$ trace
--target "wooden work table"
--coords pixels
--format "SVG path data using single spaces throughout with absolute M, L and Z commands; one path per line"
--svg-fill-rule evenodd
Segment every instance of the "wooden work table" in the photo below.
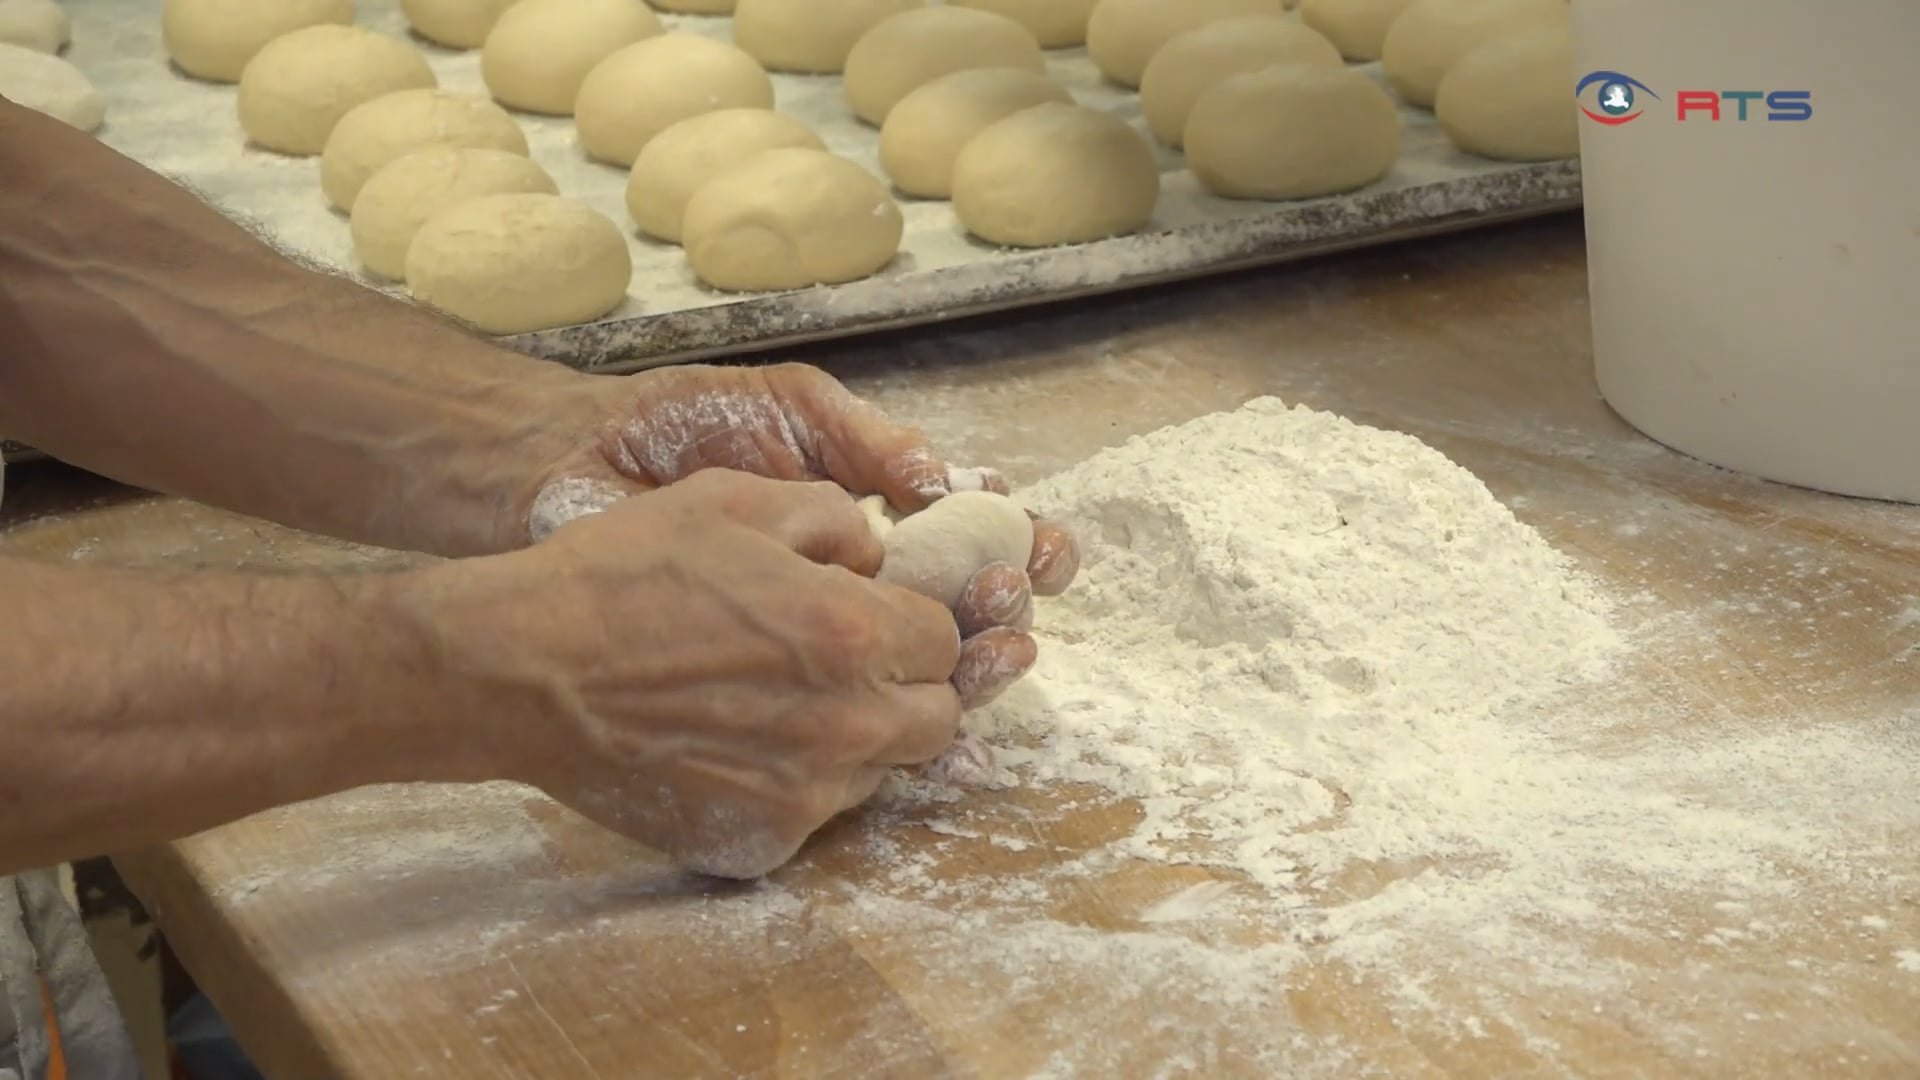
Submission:
M 885 827 L 902 850 L 939 850 L 942 875 L 1016 879 L 1049 852 L 1097 845 L 1126 808 L 1020 818 L 1034 843 L 999 847 L 892 819 L 857 818 L 834 829 L 761 889 L 694 883 L 526 791 L 492 787 L 369 790 L 268 814 L 116 862 L 270 1077 L 1028 1076 L 1248 1075 L 1241 1025 L 1180 997 L 1117 993 L 1095 965 L 1040 960 L 1018 972 L 960 964 L 965 948 L 921 949 L 946 929 L 884 921 L 846 898 L 873 873 L 854 838 Z M 1793 725 L 1812 712 L 1885 732 L 1888 755 L 1911 754 L 1920 679 L 1920 510 L 1833 498 L 1736 477 L 1669 452 L 1634 434 L 1601 403 L 1592 379 L 1581 231 L 1574 216 L 1130 295 L 983 319 L 805 351 L 893 414 L 924 425 L 956 460 L 999 464 L 1017 483 L 1032 481 L 1126 438 L 1268 394 L 1419 436 L 1477 474 L 1524 519 L 1608 584 L 1644 597 L 1637 611 L 1694 613 L 1640 693 L 1710 702 L 1690 722 Z M 1781 902 L 1795 931 L 1735 950 L 1710 934 L 1728 915 L 1676 907 L 1670 947 L 1626 939 L 1593 945 L 1675 1029 L 1655 1031 L 1556 986 L 1536 988 L 1526 1033 L 1413 1022 L 1389 1008 L 1390 987 L 1313 959 L 1274 989 L 1270 1024 L 1348 1056 L 1335 1075 L 1920 1076 L 1920 977 L 1891 958 L 1920 946 L 1920 831 L 1911 812 L 1878 814 L 1880 858 L 1847 864 Z M 13 472 L 5 549 L 44 556 L 168 566 L 364 568 L 390 559 L 168 499 L 115 497 L 66 473 Z M 1099 933 L 1125 933 L 1148 905 L 1209 875 L 1159 864 L 1124 868 L 1049 901 L 1061 921 Z M 1033 809 L 1045 791 L 968 794 Z M 1889 807 L 1914 804 L 1912 782 L 1882 793 Z

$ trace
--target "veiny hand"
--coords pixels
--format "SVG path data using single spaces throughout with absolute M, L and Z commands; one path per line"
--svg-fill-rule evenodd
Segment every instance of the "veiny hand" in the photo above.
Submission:
M 577 520 L 526 551 L 435 566 L 428 621 L 444 639 L 437 650 L 479 687 L 473 707 L 501 722 L 484 726 L 515 779 L 532 783 L 595 821 L 663 851 L 691 870 L 732 878 L 758 877 L 783 863 L 830 817 L 869 798 L 891 766 L 924 764 L 943 752 L 958 731 L 961 701 L 950 683 L 960 644 L 952 614 L 930 599 L 870 580 L 884 555 L 853 500 L 835 484 L 778 483 L 734 471 L 709 470 L 653 494 Z
M 1006 481 L 993 471 L 954 469 L 934 453 L 923 433 L 894 423 L 818 368 L 792 364 L 767 367 L 679 366 L 604 381 L 604 423 L 549 469 L 528 517 L 534 540 L 542 538 L 549 522 L 574 516 L 558 507 L 572 499 L 572 510 L 603 506 L 621 496 L 664 487 L 709 469 L 737 470 L 779 480 L 831 481 L 857 495 L 882 494 L 900 512 L 915 512 L 954 490 L 971 486 L 1006 493 Z M 1073 536 L 1059 525 L 1036 518 L 1034 554 L 1026 567 L 997 564 L 979 572 L 954 614 L 966 640 L 952 680 L 969 709 L 991 701 L 1030 670 L 1038 654 L 1030 633 L 1032 595 L 1055 596 L 1069 587 L 1080 562 Z

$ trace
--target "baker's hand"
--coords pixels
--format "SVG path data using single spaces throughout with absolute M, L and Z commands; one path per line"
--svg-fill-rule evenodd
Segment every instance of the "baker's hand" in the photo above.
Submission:
M 528 519 L 533 539 L 541 539 L 549 523 L 569 517 L 584 504 L 666 486 L 708 469 L 738 470 L 781 480 L 832 481 L 855 495 L 883 494 L 897 510 L 913 513 L 952 491 L 971 487 L 1006 492 L 1005 480 L 989 469 L 953 469 L 934 452 L 922 432 L 894 423 L 818 368 L 791 364 L 765 367 L 678 366 L 603 381 L 605 422 L 549 470 Z M 1028 566 L 991 565 L 977 576 L 954 614 L 966 639 L 953 681 L 968 708 L 989 702 L 1030 670 L 1038 654 L 1030 633 L 1032 596 L 1063 593 L 1077 572 L 1080 556 L 1071 533 L 1056 524 L 1036 518 L 1034 550 Z
M 927 763 L 948 747 L 958 730 L 961 703 L 949 680 L 960 646 L 951 614 L 934 601 L 869 579 L 884 555 L 854 501 L 835 484 L 782 483 L 717 469 L 564 526 L 546 542 L 511 554 L 444 564 L 431 570 L 429 621 L 442 641 L 436 650 L 477 689 L 462 699 L 512 778 L 532 783 L 588 817 L 665 852 L 690 869 L 733 878 L 757 877 L 786 861 L 828 818 L 869 798 L 889 767 Z

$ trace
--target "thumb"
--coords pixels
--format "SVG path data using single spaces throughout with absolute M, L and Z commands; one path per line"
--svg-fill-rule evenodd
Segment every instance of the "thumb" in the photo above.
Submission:
M 806 559 L 822 565 L 840 566 L 869 579 L 878 573 L 884 559 L 884 547 L 869 525 L 866 515 L 849 493 L 833 482 L 802 483 L 774 480 L 792 501 L 759 524 L 760 529 Z

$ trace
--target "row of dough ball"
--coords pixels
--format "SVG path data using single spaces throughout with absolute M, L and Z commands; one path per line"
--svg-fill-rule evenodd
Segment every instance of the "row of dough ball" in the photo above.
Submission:
M 53 0 L 0 0 L 0 97 L 52 117 L 89 134 L 99 129 L 105 120 L 105 99 L 81 70 L 58 55 L 71 41 L 71 20 L 64 8 Z

